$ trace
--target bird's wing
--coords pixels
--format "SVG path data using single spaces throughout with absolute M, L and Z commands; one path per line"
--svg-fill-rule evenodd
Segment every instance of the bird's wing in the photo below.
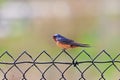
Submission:
M 58 41 L 64 44 L 70 44 L 71 42 L 75 42 L 73 40 L 63 37 L 62 38 L 58 38 Z

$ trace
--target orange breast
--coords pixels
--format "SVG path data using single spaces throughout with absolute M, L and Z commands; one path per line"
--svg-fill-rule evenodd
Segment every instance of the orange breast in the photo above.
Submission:
M 65 49 L 72 48 L 76 47 L 77 46 L 73 46 L 66 44 L 62 44 L 64 43 L 57 42 L 57 46 L 58 46 Z

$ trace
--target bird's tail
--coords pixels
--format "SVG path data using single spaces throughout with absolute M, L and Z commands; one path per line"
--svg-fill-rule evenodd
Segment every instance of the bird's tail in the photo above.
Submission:
M 90 47 L 90 45 L 88 44 L 79 44 L 80 47 Z
M 90 45 L 88 44 L 77 43 L 73 43 L 74 46 L 83 47 L 90 47 Z

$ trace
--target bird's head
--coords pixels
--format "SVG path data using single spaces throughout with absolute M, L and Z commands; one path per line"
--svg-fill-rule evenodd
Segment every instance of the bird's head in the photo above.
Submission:
M 60 34 L 55 34 L 54 33 L 53 38 L 56 42 L 56 39 L 62 37 Z

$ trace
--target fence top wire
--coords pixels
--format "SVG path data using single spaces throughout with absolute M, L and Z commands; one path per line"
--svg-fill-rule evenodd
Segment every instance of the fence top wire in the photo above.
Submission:
M 17 58 L 15 58 L 7 51 L 6 51 L 0 55 L 0 75 L 3 75 L 2 80 L 9 80 L 8 75 L 13 68 L 16 68 L 19 72 L 22 75 L 20 79 L 23 80 L 29 80 L 27 76 L 28 73 L 33 67 L 37 69 L 41 76 L 38 80 L 50 80 L 47 76 L 46 78 L 46 73 L 47 75 L 49 71 L 54 65 L 54 67 L 58 72 L 60 76 L 57 80 L 68 80 L 66 74 L 71 68 L 72 67 L 76 69 L 79 75 L 77 79 L 80 80 L 91 80 L 87 78 L 85 74 L 89 71 L 89 69 L 93 68 L 97 70 L 99 76 L 98 80 L 106 80 L 105 72 L 106 73 L 112 68 L 110 67 L 114 67 L 114 69 L 118 71 L 119 75 L 120 73 L 120 69 L 118 65 L 120 65 L 120 54 L 119 54 L 113 58 L 112 57 L 107 51 L 103 50 L 99 53 L 93 58 L 88 52 L 84 50 L 80 51 L 78 55 L 74 56 L 76 57 L 71 56 L 69 52 L 65 50 L 63 50 L 57 54 L 55 58 L 53 58 L 50 54 L 45 51 L 43 51 L 35 58 L 34 58 L 26 51 L 22 52 Z M 70 61 L 64 60 L 63 62 L 63 59 L 58 60 L 62 54 L 64 54 L 68 57 L 65 58 L 69 58 Z M 30 64 L 26 69 L 22 70 L 20 66 L 19 68 L 19 64 L 23 66 L 23 65 L 28 64 Z M 84 60 L 80 60 L 83 54 L 89 58 L 89 61 L 88 59 Z M 44 70 L 39 66 L 37 65 L 48 65 Z M 108 65 L 103 68 L 100 68 L 99 64 L 101 65 L 108 64 Z M 3 69 L 3 66 L 1 65 L 8 66 L 8 65 L 11 66 L 6 69 L 8 70 Z M 86 66 L 84 66 L 84 68 L 79 67 L 85 64 L 89 64 Z M 103 54 L 107 57 L 107 61 L 106 59 L 104 60 L 103 55 L 102 57 Z M 26 57 L 30 59 L 28 59 L 24 60 L 23 56 L 28 56 Z M 64 65 L 61 67 L 59 67 L 59 65 Z M 49 60 L 46 60 L 46 56 L 48 59 Z M 45 55 L 44 57 L 40 57 L 44 55 Z M 116 79 L 119 80 L 120 80 L 120 78 Z M 66 66 L 67 64 L 67 67 L 65 67 L 63 66 Z M 64 69 L 63 71 L 62 69 L 64 67 Z M 97 73 L 92 73 L 95 74 Z M 7 58 L 7 62 L 6 60 Z M 101 60 L 102 58 L 103 60 Z M 20 60 L 21 59 L 23 60 Z

